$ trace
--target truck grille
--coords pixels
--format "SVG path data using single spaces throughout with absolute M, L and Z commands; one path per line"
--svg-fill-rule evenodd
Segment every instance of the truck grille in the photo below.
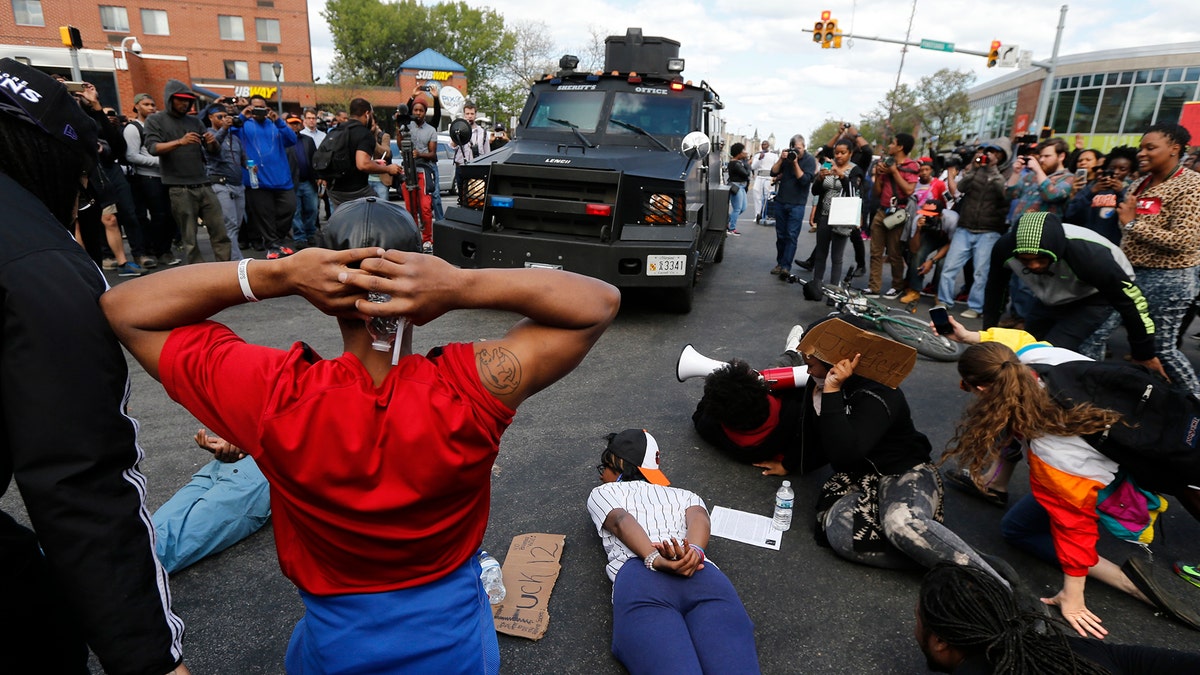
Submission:
M 488 197 L 513 198 L 512 208 L 489 208 L 484 212 L 491 216 L 495 228 L 539 232 L 606 240 L 612 235 L 613 217 L 584 214 L 585 204 L 612 204 L 614 216 L 621 175 L 619 172 L 556 167 L 549 172 L 545 167 L 517 165 L 493 165 L 488 183 Z

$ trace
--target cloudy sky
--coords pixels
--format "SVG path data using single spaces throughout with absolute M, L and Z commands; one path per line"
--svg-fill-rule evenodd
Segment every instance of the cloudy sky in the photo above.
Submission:
M 607 34 L 624 34 L 627 26 L 640 26 L 645 34 L 678 39 L 686 62 L 685 79 L 708 81 L 726 104 L 725 119 L 730 132 L 785 137 L 795 133 L 808 133 L 828 116 L 856 120 L 874 107 L 895 84 L 902 46 L 859 39 L 839 50 L 822 50 L 802 28 L 812 29 L 822 10 L 830 9 L 844 33 L 903 39 L 913 7 L 910 1 L 878 0 L 802 3 L 791 0 L 678 0 L 655 3 L 631 0 L 587 0 L 570 4 L 555 0 L 467 0 L 473 6 L 489 6 L 510 21 L 544 21 L 563 53 L 580 53 L 589 39 L 589 26 Z M 1048 60 L 1052 51 L 1061 2 L 1030 0 L 917 0 L 911 40 L 929 39 L 956 43 L 958 47 L 986 51 L 993 38 L 1031 50 L 1034 60 Z M 1068 10 L 1060 55 L 1069 55 L 1104 49 L 1200 40 L 1200 2 L 1181 0 L 1130 2 L 1123 0 L 1091 0 L 1073 3 Z M 974 71 L 978 83 L 1013 72 L 1003 68 L 987 69 L 984 57 L 909 48 L 900 80 L 911 84 L 943 67 Z M 320 16 L 325 0 L 309 0 L 314 75 L 325 77 L 334 53 L 328 28 Z

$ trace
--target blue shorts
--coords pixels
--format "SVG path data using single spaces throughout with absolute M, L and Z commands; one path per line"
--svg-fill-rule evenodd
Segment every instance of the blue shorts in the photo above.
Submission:
M 418 587 L 377 593 L 318 596 L 300 591 L 307 612 L 294 629 L 285 660 L 286 672 L 295 675 L 338 673 L 422 673 L 499 675 L 499 650 L 490 605 L 479 578 L 481 570 L 477 559 L 473 556 L 445 578 Z

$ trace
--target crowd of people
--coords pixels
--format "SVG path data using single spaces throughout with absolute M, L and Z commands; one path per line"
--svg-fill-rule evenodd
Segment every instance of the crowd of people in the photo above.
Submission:
M 440 120 L 440 101 L 427 92 L 416 91 L 408 106 L 413 120 L 386 125 L 417 142 L 413 154 L 417 190 L 402 190 L 404 168 L 392 135 L 382 129 L 370 103 L 358 97 L 344 110 L 330 112 L 312 108 L 282 115 L 261 96 L 220 98 L 201 106 L 199 95 L 182 82 L 170 80 L 161 96 L 145 92 L 135 94 L 129 115 L 102 103 L 94 86 L 87 84 L 74 97 L 98 126 L 102 152 L 96 170 L 104 176 L 94 204 L 81 204 L 78 238 L 101 267 L 123 277 L 141 276 L 151 270 L 204 260 L 196 236 L 204 229 L 215 261 L 240 260 L 251 250 L 276 260 L 313 245 L 323 214 L 326 221 L 339 203 L 365 195 L 386 200 L 393 189 L 403 197 L 406 207 L 419 214 L 426 252 L 432 251 L 432 221 L 441 214 L 437 161 L 437 126 Z M 490 130 L 475 123 L 475 105 L 467 101 L 463 115 L 473 126 L 472 140 L 465 148 L 453 144 L 457 166 L 508 142 L 503 123 Z M 318 149 L 338 129 L 352 133 L 349 164 L 323 173 L 314 166 Z
M 369 178 L 404 172 L 378 155 L 389 144 L 362 98 L 321 139 L 315 114 L 281 119 L 258 97 L 195 111 L 197 96 L 180 81 L 167 84 L 162 113 L 143 95 L 133 133 L 114 125 L 90 89 L 78 96 L 29 65 L 0 61 L 0 190 L 14 215 L 0 246 L 4 309 L 1 486 L 18 483 L 32 528 L 0 512 L 0 569 L 7 612 L 22 619 L 0 634 L 0 652 L 15 672 L 81 672 L 91 650 L 110 673 L 184 673 L 181 620 L 171 609 L 168 574 L 272 521 L 280 567 L 306 607 L 286 649 L 287 672 L 499 672 L 499 648 L 477 555 L 488 520 L 492 469 L 502 437 L 522 404 L 578 367 L 617 315 L 621 293 L 603 281 L 552 269 L 459 269 L 427 253 L 429 207 L 380 199 Z M 929 568 L 916 608 L 916 639 L 934 668 L 978 672 L 1138 672 L 1195 672 L 1200 657 L 1185 653 L 1080 644 L 1044 611 L 1033 611 L 1012 567 L 975 549 L 942 522 L 943 486 L 928 437 L 917 428 L 904 393 L 858 374 L 860 359 L 803 346 L 803 329 L 793 326 L 779 362 L 802 374 L 793 391 L 775 391 L 743 361 L 710 373 L 693 421 L 705 440 L 774 476 L 831 467 L 811 520 L 818 539 L 845 560 L 886 568 Z M 1092 401 L 1068 406 L 1044 393 L 1026 365 L 1084 362 L 1071 346 L 1047 344 L 1032 313 L 1025 332 L 990 327 L 972 332 L 953 320 L 953 338 L 970 345 L 959 365 L 963 388 L 977 393 L 947 454 L 962 464 L 961 481 L 982 493 L 1003 491 L 1001 462 L 1027 455 L 1032 491 L 1000 525 L 1005 537 L 1064 569 L 1063 591 L 1048 600 L 1081 637 L 1105 632 L 1083 601 L 1083 579 L 1092 574 L 1199 630 L 1200 619 L 1134 561 L 1118 567 L 1095 554 L 1097 495 L 1124 474 L 1143 477 L 1137 462 L 1113 460 L 1093 437 L 1131 420 Z M 1108 312 L 1079 311 L 1099 328 L 1124 318 L 1138 371 L 1192 389 L 1177 355 L 1164 353 L 1161 332 L 1174 341 L 1185 320 L 1179 290 L 1196 292 L 1196 245 L 1187 236 L 1195 182 L 1186 168 L 1164 168 L 1187 144 L 1186 130 L 1165 124 L 1147 131 L 1137 158 L 1141 177 L 1114 201 L 1122 242 L 1079 234 L 1061 222 L 1076 186 L 1058 182 L 1063 148 L 1048 139 L 1016 179 L 993 180 L 991 158 L 975 170 L 1012 200 L 1008 230 L 992 238 L 982 309 L 986 324 L 994 292 L 1020 293 L 1002 270 L 1066 279 L 1026 287 L 1032 307 L 1101 295 Z M 709 515 L 698 494 L 668 486 L 657 441 L 643 429 L 628 429 L 609 436 L 586 508 L 602 541 L 613 586 L 613 654 L 632 672 L 759 672 L 752 621 L 728 578 L 707 556 Z M 898 133 L 872 169 L 868 142 L 846 125 L 820 164 L 797 135 L 766 171 L 779 179 L 775 274 L 789 272 L 812 195 L 820 265 L 846 234 L 832 200 L 868 196 L 886 206 L 869 217 L 871 282 L 879 292 L 887 259 L 894 297 L 904 291 L 904 252 L 963 184 L 933 178 L 933 165 L 909 158 L 914 139 Z M 170 397 L 205 424 L 194 440 L 215 457 L 180 493 L 149 518 L 136 422 L 126 414 L 130 388 L 122 345 Z M 252 344 L 212 318 L 229 307 L 289 296 L 301 298 L 336 321 L 344 353 L 327 360 L 301 341 L 284 350 Z M 169 215 L 159 240 L 146 230 L 123 264 L 173 268 L 110 288 L 84 245 L 82 214 L 92 211 L 100 225 L 149 188 L 162 199 L 139 216 Z M 519 317 L 503 336 L 412 353 L 411 330 L 459 309 L 500 310 Z M 308 228 L 326 166 L 315 159 L 329 142 L 345 143 L 347 167 L 323 191 L 337 206 L 323 226 Z M 1150 488 L 1173 496 L 1200 518 L 1200 479 L 1186 461 Z M 415 164 L 436 159 L 425 100 L 412 104 Z M 761 160 L 738 148 L 740 192 L 758 195 Z M 117 139 L 139 143 L 132 188 L 110 147 Z M 265 260 L 235 256 L 238 235 L 249 230 L 269 249 Z M 945 258 L 967 225 L 917 251 Z M 186 265 L 158 247 L 178 233 Z M 196 242 L 205 227 L 216 262 L 206 263 Z M 183 533 L 199 530 L 220 541 L 197 546 Z M 1092 204 L 1105 209 L 1107 182 L 1096 186 Z M 998 162 L 1009 153 L 998 144 L 979 151 Z M 484 142 L 473 138 L 458 149 L 470 157 Z M 222 505 L 232 490 L 239 506 Z

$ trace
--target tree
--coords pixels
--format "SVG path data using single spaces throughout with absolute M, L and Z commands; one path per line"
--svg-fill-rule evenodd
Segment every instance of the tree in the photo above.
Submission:
M 975 74 L 968 71 L 960 71 L 943 68 L 931 75 L 921 78 L 916 88 L 916 93 L 921 104 L 922 131 L 929 137 L 938 136 L 940 143 L 945 144 L 960 137 L 965 129 L 969 118 L 969 98 L 967 90 L 975 82 Z
M 816 129 L 811 132 L 808 138 L 808 146 L 812 148 L 819 148 L 841 131 L 841 120 L 836 120 L 832 118 L 826 118 Z
M 515 24 L 511 30 L 515 41 L 511 59 L 502 64 L 495 76 L 481 86 L 474 89 L 476 102 L 486 111 L 498 118 L 518 113 L 523 105 L 531 84 L 543 75 L 557 70 L 557 49 L 550 35 L 548 25 L 539 21 L 523 21 Z
M 336 83 L 375 86 L 394 86 L 395 72 L 399 64 L 422 49 L 431 37 L 429 11 L 416 0 L 400 0 L 386 5 L 378 0 L 328 0 L 322 15 L 329 25 L 337 55 L 331 65 L 330 79 Z
M 906 84 L 902 84 L 897 88 L 889 91 L 870 113 L 865 116 L 859 125 L 859 132 L 877 147 L 898 132 L 917 133 L 921 124 L 920 104 L 915 90 Z
M 603 27 L 592 24 L 588 26 L 589 38 L 576 55 L 580 58 L 578 69 L 590 73 L 605 67 L 606 45 L 605 40 L 608 35 L 613 34 L 609 30 Z

